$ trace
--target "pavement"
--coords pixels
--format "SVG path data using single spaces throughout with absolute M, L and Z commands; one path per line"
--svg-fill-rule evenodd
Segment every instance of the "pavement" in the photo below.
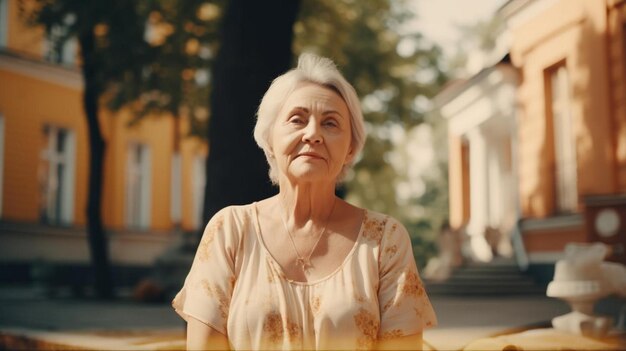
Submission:
M 552 318 L 572 311 L 565 302 L 541 295 L 515 295 L 513 296 L 477 296 L 469 297 L 431 296 L 431 301 L 437 314 L 439 325 L 435 328 L 424 332 L 424 340 L 436 350 L 459 350 L 472 341 L 483 338 L 539 327 L 549 327 Z
M 135 302 L 127 298 L 109 302 L 74 298 L 70 296 L 49 298 L 36 289 L 27 287 L 0 286 L 0 350 L 11 349 L 24 349 L 125 350 L 184 350 L 184 322 L 176 315 L 168 304 L 150 304 Z M 438 350 L 459 350 L 472 341 L 483 338 L 538 327 L 548 327 L 552 318 L 570 311 L 569 307 L 562 301 L 540 295 L 520 296 L 465 297 L 431 296 L 431 301 L 438 316 L 439 324 L 437 328 L 425 331 L 424 338 L 427 348 Z

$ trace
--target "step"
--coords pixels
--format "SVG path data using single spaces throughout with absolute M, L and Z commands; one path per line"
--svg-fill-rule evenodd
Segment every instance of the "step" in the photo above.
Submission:
M 425 285 L 429 294 L 454 295 L 485 295 L 489 296 L 496 295 L 518 295 L 522 294 L 526 295 L 545 294 L 547 288 L 536 283 L 532 277 L 521 271 L 517 266 L 512 264 L 508 261 L 501 261 L 497 264 L 470 263 L 455 270 L 447 280 L 439 282 L 425 280 Z
M 524 286 L 518 286 L 506 285 L 500 286 L 478 285 L 470 286 L 454 284 L 438 285 L 429 285 L 427 284 L 425 288 L 429 295 L 447 295 L 468 296 L 485 295 L 489 296 L 502 295 L 545 295 L 546 291 L 544 287 L 534 285 Z
M 487 275 L 522 275 L 525 273 L 518 271 L 520 270 L 494 270 L 472 269 L 458 269 L 454 271 L 454 273 L 463 274 Z
M 532 278 L 526 275 L 518 274 L 512 275 L 514 274 L 492 274 L 488 275 L 459 273 L 453 273 L 449 279 L 473 280 L 473 279 L 478 280 L 533 280 Z
M 534 281 L 525 281 L 527 280 L 513 281 L 500 282 L 494 281 L 475 281 L 453 280 L 448 280 L 444 282 L 426 282 L 425 284 L 430 286 L 441 285 L 454 285 L 470 287 L 475 286 L 513 286 L 517 287 L 532 286 L 537 286 Z

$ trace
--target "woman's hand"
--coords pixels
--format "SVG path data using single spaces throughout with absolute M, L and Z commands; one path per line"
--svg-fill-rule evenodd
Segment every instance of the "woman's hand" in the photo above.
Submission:
M 226 336 L 198 320 L 189 316 L 187 324 L 187 350 L 229 350 L 229 343 Z
M 376 350 L 423 350 L 422 335 L 421 331 L 420 333 L 402 337 L 392 339 L 384 340 L 379 341 L 376 346 Z

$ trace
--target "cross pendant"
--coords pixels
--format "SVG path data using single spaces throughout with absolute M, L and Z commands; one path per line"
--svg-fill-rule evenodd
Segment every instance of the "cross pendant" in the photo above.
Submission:
M 302 258 L 300 257 L 296 259 L 296 264 L 300 266 L 301 266 L 303 271 L 308 271 L 308 269 L 312 266 L 310 260 L 308 259 Z

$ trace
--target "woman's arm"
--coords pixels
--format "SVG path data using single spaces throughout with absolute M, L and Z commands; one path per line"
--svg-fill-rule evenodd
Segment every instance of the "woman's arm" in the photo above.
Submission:
M 384 340 L 379 341 L 375 349 L 378 350 L 423 350 L 422 336 L 422 332 L 419 333 L 402 337 Z
M 198 320 L 189 316 L 187 326 L 187 350 L 229 350 L 229 343 L 226 336 Z

